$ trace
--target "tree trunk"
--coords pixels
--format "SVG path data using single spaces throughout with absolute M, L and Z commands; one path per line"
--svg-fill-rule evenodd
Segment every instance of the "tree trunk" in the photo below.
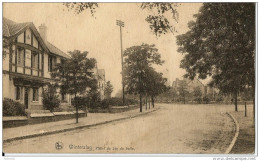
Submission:
M 152 98 L 152 105 L 154 109 L 154 97 L 152 95 L 151 100 Z
M 147 109 L 147 95 L 146 93 L 146 98 L 145 102 L 146 106 L 146 111 Z
M 76 94 L 75 92 L 74 102 L 75 100 L 76 112 L 76 123 L 78 123 L 78 100 L 76 100 Z
M 237 91 L 235 91 L 234 95 L 235 99 L 234 97 L 235 101 L 235 111 L 237 112 L 238 111 L 237 102 Z
M 149 110 L 150 108 L 150 98 L 149 100 Z
M 140 112 L 142 112 L 142 97 L 141 93 L 139 94 L 140 100 Z
M 183 98 L 184 98 L 183 102 L 184 100 L 184 105 L 185 103 L 185 93 Z

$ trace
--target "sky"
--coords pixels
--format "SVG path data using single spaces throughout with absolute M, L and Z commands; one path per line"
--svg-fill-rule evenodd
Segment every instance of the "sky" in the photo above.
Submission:
M 3 16 L 16 22 L 33 22 L 37 29 L 42 24 L 47 25 L 47 40 L 60 49 L 65 52 L 76 50 L 88 51 L 90 57 L 96 58 L 98 68 L 105 70 L 106 81 L 110 81 L 114 88 L 112 96 L 116 94 L 122 88 L 121 81 L 121 59 L 120 36 L 120 32 L 119 28 L 116 24 L 117 19 L 124 21 L 125 26 L 122 30 L 123 40 L 123 49 L 136 45 L 141 45 L 142 43 L 155 44 L 158 49 L 162 59 L 166 62 L 160 67 L 156 67 L 156 70 L 164 73 L 164 77 L 168 78 L 169 85 L 177 78 L 181 78 L 185 74 L 185 70 L 180 68 L 180 61 L 184 58 L 182 54 L 177 52 L 178 47 L 176 43 L 176 35 L 187 33 L 188 29 L 187 25 L 189 21 L 194 20 L 193 15 L 197 13 L 202 4 L 200 3 L 179 3 L 177 10 L 179 14 L 179 18 L 177 22 L 170 18 L 170 22 L 175 26 L 177 33 L 171 33 L 157 37 L 150 30 L 149 25 L 144 19 L 152 12 L 150 11 L 140 9 L 140 3 L 100 3 L 93 18 L 90 13 L 86 11 L 76 15 L 73 11 L 69 11 L 62 3 L 3 3 Z

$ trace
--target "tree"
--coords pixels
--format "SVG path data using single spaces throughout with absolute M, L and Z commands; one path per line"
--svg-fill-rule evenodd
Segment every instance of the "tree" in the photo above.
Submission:
M 178 85 L 177 89 L 179 94 L 180 100 L 182 100 L 185 105 L 187 97 L 187 96 L 189 93 L 187 89 L 187 82 L 184 80 L 182 80 Z
M 56 80 L 58 80 L 57 81 L 56 85 L 60 88 L 61 92 L 61 93 L 66 94 L 74 95 L 74 101 L 78 102 L 73 104 L 77 105 L 76 106 L 76 123 L 78 123 L 78 106 L 80 102 L 76 99 L 81 96 L 80 95 L 85 93 L 87 90 L 93 86 L 94 79 L 93 74 L 91 70 L 95 67 L 96 60 L 93 58 L 89 58 L 87 57 L 88 53 L 87 51 L 81 52 L 78 50 L 74 50 L 73 52 L 69 52 L 71 58 L 63 61 L 61 63 L 57 64 L 54 70 L 51 74 L 52 78 Z
M 166 85 L 167 79 L 165 78 L 163 78 L 163 74 L 161 73 L 156 72 L 151 66 L 147 71 L 145 77 L 145 85 L 146 95 L 151 97 L 152 105 L 154 108 L 154 99 L 159 95 L 167 91 L 169 91 L 169 89 Z
M 219 88 L 220 92 L 233 94 L 235 101 L 235 109 L 237 112 L 237 95 L 239 91 L 242 91 L 247 86 L 255 88 L 255 3 L 204 3 L 198 14 L 194 15 L 196 17 L 196 21 L 192 21 L 188 24 L 190 30 L 186 33 L 177 37 L 177 43 L 179 46 L 179 52 L 186 54 L 181 62 L 181 67 L 185 69 L 187 73 L 185 76 L 193 80 L 197 74 L 199 78 L 204 79 L 210 76 L 211 80 L 210 85 Z
M 140 112 L 142 112 L 142 96 L 147 93 L 146 92 L 146 88 L 145 83 L 147 81 L 147 77 L 144 76 L 148 73 L 150 67 L 154 64 L 158 65 L 162 65 L 163 62 L 159 53 L 157 47 L 156 49 L 154 45 L 143 44 L 139 46 L 133 46 L 125 50 L 124 55 L 125 60 L 124 65 L 124 83 L 126 86 L 126 91 L 128 94 L 132 94 L 139 95 L 140 103 Z
M 59 108 L 60 104 L 60 102 L 59 95 L 58 95 L 56 86 L 52 84 L 50 84 L 49 83 L 48 88 L 44 89 L 43 93 L 42 94 L 43 99 L 42 100 L 43 105 L 45 109 L 50 110 L 50 112 L 53 112 L 55 108 Z
M 152 3 L 148 2 L 150 3 L 142 3 L 138 6 L 143 10 L 147 10 L 151 13 L 146 17 L 145 21 L 149 24 L 149 26 L 152 31 L 156 36 L 160 36 L 161 34 L 172 33 L 176 32 L 176 30 L 171 20 L 173 19 L 174 22 L 178 22 L 178 18 L 179 16 L 177 10 L 178 4 L 176 3 Z M 79 14 L 83 12 L 84 10 L 89 11 L 90 11 L 91 15 L 94 16 L 96 10 L 99 6 L 98 3 L 88 2 L 67 2 L 62 4 L 68 8 L 68 10 L 73 10 L 75 14 Z M 171 16 L 171 19 L 167 18 L 167 14 Z
M 200 88 L 201 87 L 195 87 L 193 90 L 193 95 L 195 99 L 196 102 L 201 103 L 202 97 L 202 92 Z
M 88 107 L 92 108 L 96 108 L 100 106 L 101 100 L 101 95 L 99 90 L 98 89 L 98 84 L 97 80 L 93 79 L 95 80 L 92 80 L 90 89 L 87 94 L 86 97 L 87 97 Z
M 111 98 L 111 94 L 113 91 L 113 87 L 111 83 L 109 82 L 111 81 L 107 81 L 105 87 L 104 93 L 105 93 L 106 98 Z

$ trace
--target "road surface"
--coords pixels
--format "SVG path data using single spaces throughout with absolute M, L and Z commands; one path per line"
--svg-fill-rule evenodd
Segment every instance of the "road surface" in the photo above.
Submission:
M 233 106 L 221 105 L 185 105 L 159 104 L 160 110 L 138 117 L 103 125 L 62 133 L 10 142 L 3 145 L 3 152 L 8 153 L 166 153 L 177 154 L 181 153 L 186 154 L 223 154 L 229 145 L 233 138 L 235 130 L 235 126 L 230 117 L 227 116 L 226 111 L 234 110 Z

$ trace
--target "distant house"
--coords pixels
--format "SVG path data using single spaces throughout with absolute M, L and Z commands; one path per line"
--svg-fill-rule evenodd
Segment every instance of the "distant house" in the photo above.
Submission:
M 182 80 L 178 79 L 177 77 L 176 79 L 172 84 L 172 88 L 176 89 L 177 90 L 179 86 L 181 81 L 186 81 L 187 87 L 188 92 L 191 93 L 194 91 L 194 88 L 199 87 L 201 91 L 203 96 L 207 95 L 211 97 L 214 101 L 215 100 L 215 96 L 218 91 L 216 88 L 209 87 L 208 85 L 204 85 L 198 78 L 194 78 L 194 80 L 190 80 L 186 78 L 185 78 Z
M 98 69 L 97 65 L 96 63 L 94 70 L 93 68 L 93 73 L 96 80 L 97 80 L 98 86 L 98 90 L 100 93 L 101 99 L 102 101 L 105 97 L 105 96 L 104 92 L 106 83 L 105 76 L 105 70 L 103 69 Z
M 206 92 L 206 86 L 200 81 L 196 78 L 194 80 L 190 80 L 186 78 L 185 78 L 182 80 L 181 80 L 177 78 L 176 79 L 174 82 L 173 80 L 172 87 L 173 88 L 177 90 L 180 85 L 181 82 L 185 81 L 187 83 L 185 83 L 187 86 L 187 88 L 186 88 L 190 93 L 193 92 L 194 88 L 198 87 L 200 88 L 202 93 L 205 94 Z
M 49 83 L 53 81 L 50 75 L 56 63 L 59 63 L 64 60 L 71 57 L 47 41 L 47 28 L 43 23 L 39 28 L 39 33 L 38 31 L 32 22 L 22 23 L 17 23 L 6 18 L 3 18 L 3 42 L 7 42 L 4 50 L 6 54 L 5 58 L 3 60 L 3 98 L 10 98 L 24 104 L 28 110 L 43 110 L 42 97 L 42 93 L 44 89 Z M 63 100 L 62 106 L 69 106 L 71 103 L 71 99 L 70 95 L 64 95 L 60 94 L 60 99 Z

